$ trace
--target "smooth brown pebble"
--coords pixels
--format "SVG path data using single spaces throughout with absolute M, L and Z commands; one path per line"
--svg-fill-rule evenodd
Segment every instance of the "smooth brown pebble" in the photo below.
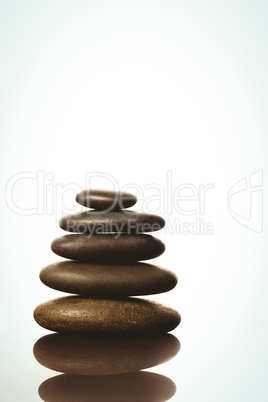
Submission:
M 109 297 L 117 298 L 122 297 L 155 294 L 169 291 L 177 285 L 177 278 L 175 274 L 165 269 L 150 264 L 142 263 L 137 263 L 125 265 L 121 264 L 106 265 L 102 264 L 91 264 L 74 261 L 62 261 L 46 266 L 40 273 L 40 278 L 43 283 L 49 287 L 60 291 L 92 297 L 111 298 Z
M 81 296 L 69 296 L 48 301 L 37 306 L 34 312 L 34 318 L 39 325 L 49 330 L 64 333 L 72 333 L 88 335 L 94 337 L 98 337 L 102 336 L 109 337 L 117 336 L 134 337 L 158 336 L 171 331 L 179 325 L 180 321 L 180 315 L 176 310 L 161 304 L 152 301 L 136 298 L 116 299 L 97 299 L 85 298 Z
M 52 251 L 62 257 L 70 259 L 89 262 L 106 263 L 112 264 L 117 263 L 128 263 L 155 258 L 163 253 L 165 249 L 164 243 L 158 239 L 150 235 L 141 234 L 139 235 L 131 235 L 123 234 L 119 235 L 109 234 L 96 235 L 76 234 L 71 234 L 60 237 L 54 240 L 51 245 Z
M 90 189 L 88 190 L 84 190 L 77 194 L 76 198 L 76 202 L 86 207 L 91 208 L 98 210 L 106 210 L 108 211 L 121 209 L 128 208 L 134 205 L 137 201 L 137 197 L 132 194 L 125 192 L 121 192 L 106 190 Z
M 165 226 L 165 220 L 161 217 L 157 215 L 143 213 L 139 213 L 132 211 L 116 211 L 104 213 L 102 211 L 87 211 L 65 216 L 60 220 L 59 224 L 62 229 L 71 232 L 97 234 L 114 232 L 115 233 L 128 233 L 137 234 L 145 232 L 151 232 L 159 230 Z

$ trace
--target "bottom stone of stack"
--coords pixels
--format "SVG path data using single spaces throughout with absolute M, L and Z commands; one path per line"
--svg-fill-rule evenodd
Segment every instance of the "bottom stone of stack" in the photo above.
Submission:
M 152 301 L 138 298 L 110 299 L 97 299 L 87 298 L 80 296 L 67 296 L 42 303 L 34 310 L 34 317 L 37 323 L 46 329 L 62 333 L 77 334 L 99 338 L 100 337 L 143 337 L 158 336 L 173 330 L 179 325 L 181 319 L 179 313 L 173 309 Z

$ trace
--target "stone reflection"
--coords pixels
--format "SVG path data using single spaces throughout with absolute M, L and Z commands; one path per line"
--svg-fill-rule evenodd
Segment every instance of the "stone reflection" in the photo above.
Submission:
M 106 376 L 86 376 L 70 375 L 64 374 L 53 377 L 43 382 L 39 388 L 39 394 L 42 400 L 49 402 L 87 402 L 91 401 L 98 402 L 161 402 L 167 401 L 174 396 L 176 389 L 174 382 L 165 376 L 149 372 L 135 372 L 123 374 Z
M 173 358 L 178 352 L 180 348 L 180 342 L 175 336 L 168 334 L 161 337 L 151 338 L 105 339 L 97 339 L 76 337 L 59 334 L 50 334 L 39 339 L 34 346 L 34 356 L 39 363 L 50 369 L 68 374 L 98 376 L 118 374 L 132 372 L 156 366 L 165 362 Z

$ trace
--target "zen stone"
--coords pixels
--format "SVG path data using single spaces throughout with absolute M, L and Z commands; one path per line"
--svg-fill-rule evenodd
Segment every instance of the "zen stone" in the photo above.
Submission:
M 165 226 L 165 222 L 163 218 L 156 215 L 143 213 L 139 213 L 132 211 L 116 211 L 103 213 L 102 211 L 97 211 L 87 211 L 65 216 L 60 221 L 60 227 L 65 230 L 70 232 L 87 233 L 96 233 L 96 234 L 113 232 L 118 233 L 126 232 L 127 233 L 135 233 L 150 232 L 158 230 Z
M 88 335 L 94 337 L 111 337 L 115 336 L 134 337 L 157 336 L 171 331 L 179 325 L 180 321 L 180 314 L 175 310 L 155 302 L 136 298 L 130 298 L 118 300 L 106 299 L 95 299 L 85 298 L 78 296 L 68 296 L 61 298 L 51 300 L 39 305 L 34 312 L 34 318 L 39 325 L 49 330 L 64 333 L 72 333 Z
M 167 270 L 150 264 L 143 263 L 127 264 L 129 265 L 119 264 L 107 265 L 99 264 L 90 264 L 72 261 L 63 261 L 46 266 L 40 273 L 40 278 L 43 283 L 51 288 L 65 292 L 83 295 L 90 297 L 112 298 L 114 297 L 118 298 L 127 296 L 157 294 L 171 290 L 177 285 L 177 276 L 172 272 Z
M 137 371 L 159 365 L 173 358 L 180 351 L 180 343 L 178 339 L 170 334 L 159 337 L 149 338 L 125 339 L 93 339 L 85 337 L 84 338 L 58 334 L 50 334 L 39 339 L 35 344 L 33 352 L 37 361 L 44 366 L 50 369 L 68 374 L 97 376 L 98 375 L 110 375 Z
M 92 189 L 90 190 L 85 190 L 77 194 L 76 198 L 76 202 L 86 207 L 95 209 L 100 210 L 105 210 L 109 211 L 132 207 L 137 201 L 137 197 L 129 193 L 125 192 L 120 192 L 105 190 L 96 190 Z
M 124 374 L 105 376 L 86 376 L 70 375 L 64 374 L 53 377 L 43 382 L 40 386 L 38 391 L 41 399 L 47 402 L 87 402 L 91 401 L 98 402 L 160 402 L 168 401 L 176 394 L 176 385 L 172 380 L 165 376 L 154 373 L 142 371 Z
M 107 263 L 128 263 L 155 258 L 163 253 L 165 249 L 165 245 L 158 239 L 152 236 L 143 234 L 137 235 L 131 235 L 123 234 L 119 235 L 109 234 L 96 235 L 76 234 L 72 234 L 57 238 L 52 242 L 51 247 L 53 252 L 62 257 L 70 259 L 90 262 Z

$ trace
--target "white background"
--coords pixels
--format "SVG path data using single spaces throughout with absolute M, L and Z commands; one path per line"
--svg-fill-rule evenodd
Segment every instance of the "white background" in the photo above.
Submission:
M 177 384 L 177 392 L 171 401 L 192 402 L 237 402 L 266 401 L 268 396 L 267 381 L 267 235 L 265 198 L 267 166 L 267 71 L 268 67 L 267 44 L 267 2 L 260 0 L 255 1 L 229 0 L 222 2 L 200 1 L 29 1 L 1 1 L 0 19 L 1 41 L 1 179 L 3 186 L 2 204 L 1 333 L 1 401 L 38 401 L 38 384 L 55 374 L 37 364 L 32 355 L 32 346 L 37 339 L 47 333 L 33 321 L 32 312 L 36 305 L 61 294 L 47 288 L 38 281 L 39 271 L 46 265 L 59 260 L 50 250 L 51 240 L 63 234 L 57 225 L 60 216 L 75 207 L 74 197 L 77 189 L 87 186 L 87 177 L 91 177 L 94 187 L 112 187 L 111 177 L 119 188 L 133 189 L 140 199 L 137 208 L 162 214 L 169 223 L 177 221 L 188 225 L 202 218 L 213 226 L 213 234 L 195 233 L 192 225 L 189 233 L 162 231 L 156 234 L 166 243 L 167 249 L 155 262 L 177 273 L 179 280 L 177 288 L 167 294 L 150 297 L 179 309 L 183 322 L 174 332 L 182 344 L 180 354 L 170 362 L 150 370 L 170 377 Z M 247 225 L 243 226 L 230 215 L 227 204 L 228 191 L 238 181 L 259 170 L 263 173 L 263 187 L 259 187 L 256 202 L 250 204 L 250 189 L 232 200 L 236 214 L 246 217 Z M 211 185 L 205 196 L 204 211 L 199 211 L 201 197 L 176 205 L 176 188 L 187 183 L 198 190 L 200 185 Z M 181 212 L 182 207 L 185 211 L 196 210 L 192 215 Z M 38 208 L 29 215 L 26 209 Z M 261 197 L 262 193 L 264 206 L 262 217 Z M 7 204 L 4 194 L 7 185 Z

